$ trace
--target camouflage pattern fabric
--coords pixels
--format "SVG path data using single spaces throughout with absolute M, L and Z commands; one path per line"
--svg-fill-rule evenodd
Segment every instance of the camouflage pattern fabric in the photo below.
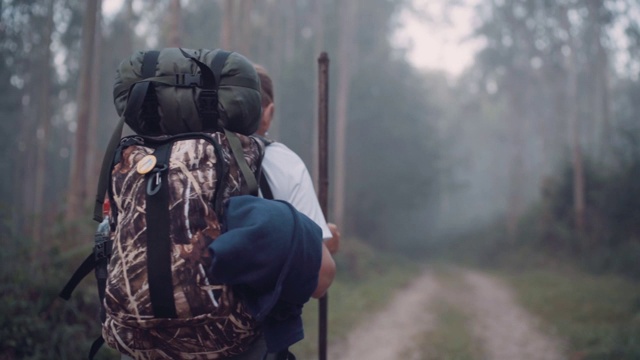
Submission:
M 136 359 L 213 359 L 224 358 L 244 352 L 260 334 L 259 326 L 230 288 L 206 274 L 211 260 L 207 247 L 222 231 L 212 202 L 218 185 L 223 199 L 247 193 L 247 188 L 224 133 L 209 134 L 221 145 L 223 159 L 218 159 L 213 144 L 202 138 L 180 140 L 173 142 L 168 171 L 170 199 L 170 224 L 172 285 L 178 318 L 155 318 L 150 301 L 146 257 L 146 177 L 136 171 L 136 164 L 146 155 L 153 153 L 153 148 L 136 145 L 123 148 L 120 162 L 112 169 L 110 196 L 116 212 L 113 252 L 110 262 L 104 303 L 107 315 L 102 331 L 106 344 Z M 238 135 L 242 144 L 246 161 L 255 174 L 259 169 L 263 153 L 262 143 L 255 138 Z M 217 161 L 224 161 L 226 171 L 222 176 L 216 172 Z

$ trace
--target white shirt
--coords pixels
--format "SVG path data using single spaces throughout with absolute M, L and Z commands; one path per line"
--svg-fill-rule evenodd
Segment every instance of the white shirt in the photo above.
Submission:
M 270 186 L 274 199 L 287 201 L 299 211 L 307 216 L 320 226 L 322 230 L 323 239 L 330 239 L 332 236 L 323 214 L 316 195 L 310 175 L 303 161 L 298 155 L 283 144 L 278 142 L 274 142 L 267 146 L 262 163 L 262 168 L 266 178 Z

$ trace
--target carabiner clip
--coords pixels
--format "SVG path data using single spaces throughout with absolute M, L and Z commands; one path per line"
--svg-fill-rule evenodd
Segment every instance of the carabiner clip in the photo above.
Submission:
M 147 195 L 152 196 L 159 192 L 162 185 L 161 172 L 166 170 L 168 166 L 164 165 L 161 167 L 153 170 L 153 175 L 149 177 L 147 183 L 147 187 L 146 189 Z
M 160 189 L 161 185 L 161 181 L 160 172 L 156 172 L 150 177 L 149 178 L 147 184 L 147 190 L 146 188 L 147 195 L 152 196 L 156 194 Z

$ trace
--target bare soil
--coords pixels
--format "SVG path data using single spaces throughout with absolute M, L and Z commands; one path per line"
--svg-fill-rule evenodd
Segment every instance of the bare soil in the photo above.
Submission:
M 432 271 L 426 271 L 404 288 L 396 292 L 387 307 L 358 326 L 343 340 L 331 344 L 327 357 L 332 360 L 388 360 L 399 359 L 420 360 L 429 358 L 414 342 L 418 339 L 428 338 L 428 333 L 435 330 L 438 314 L 433 312 L 431 305 L 442 299 L 454 302 L 469 318 L 469 331 L 483 352 L 474 358 L 493 360 L 557 360 L 566 358 L 562 353 L 562 342 L 553 335 L 543 331 L 539 320 L 522 308 L 517 302 L 508 286 L 490 275 L 467 269 L 457 269 L 464 285 L 452 287 L 441 281 Z
M 474 335 L 479 339 L 484 350 L 486 359 L 499 360 L 510 360 L 514 359 L 531 360 L 558 360 L 566 358 L 561 353 L 561 341 L 551 334 L 543 332 L 540 321 L 522 308 L 515 300 L 509 288 L 498 280 L 482 273 L 468 270 L 464 272 L 464 277 L 471 290 L 471 296 L 468 297 L 469 309 L 473 314 L 472 330 Z

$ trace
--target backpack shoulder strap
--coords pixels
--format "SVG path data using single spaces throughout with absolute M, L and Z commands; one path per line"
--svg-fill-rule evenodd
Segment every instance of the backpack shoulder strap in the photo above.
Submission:
M 263 169 L 261 167 L 259 178 L 259 187 L 261 192 L 264 199 L 273 200 L 274 198 L 272 190 L 267 180 Z M 275 141 L 268 138 L 262 136 L 256 135 L 252 135 L 262 143 L 265 150 L 266 155 L 266 147 L 273 143 Z
M 103 210 L 104 198 L 107 190 L 108 182 L 108 173 L 112 158 L 121 136 L 124 124 L 124 118 L 121 118 L 118 123 L 110 139 L 103 157 L 100 173 L 98 181 L 96 197 L 94 206 L 93 219 L 98 222 L 101 222 L 103 218 Z
M 258 183 L 254 174 L 249 167 L 246 160 L 243 155 L 244 154 L 242 146 L 236 134 L 226 129 L 223 129 L 229 143 L 231 151 L 246 182 L 249 189 L 249 194 L 256 196 L 258 195 Z
M 273 200 L 274 200 L 274 196 L 273 194 L 270 186 L 263 171 L 261 171 L 260 178 L 260 190 L 264 199 Z
M 104 200 L 108 185 L 109 173 L 114 152 L 120 140 L 122 133 L 126 117 L 139 111 L 147 91 L 149 83 L 139 83 L 148 86 L 143 89 L 136 84 L 131 90 L 130 98 L 127 104 L 127 108 L 118 123 L 111 137 L 104 155 L 97 187 L 96 201 L 94 206 L 93 219 L 98 222 L 101 222 L 103 218 L 102 211 Z M 142 76 L 145 78 L 153 77 L 155 74 L 155 69 L 160 51 L 147 51 L 144 55 L 142 67 Z M 141 98 L 140 101 L 136 101 L 140 96 L 134 96 L 134 92 L 136 95 L 141 94 Z M 135 91 L 137 89 L 140 91 Z

